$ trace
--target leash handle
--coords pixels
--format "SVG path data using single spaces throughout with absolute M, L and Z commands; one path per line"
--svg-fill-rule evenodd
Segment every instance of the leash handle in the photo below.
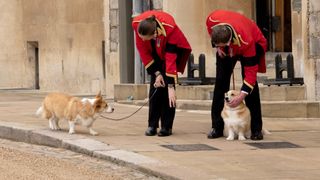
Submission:
M 144 103 L 144 104 L 131 114 L 123 117 L 121 118 L 112 118 L 104 116 L 101 114 L 99 115 L 102 117 L 109 120 L 115 121 L 119 121 L 129 118 L 135 114 L 143 108 L 141 107 L 143 107 L 150 102 L 150 101 L 154 96 L 158 89 L 157 90 L 157 87 L 151 96 L 148 100 L 148 101 Z

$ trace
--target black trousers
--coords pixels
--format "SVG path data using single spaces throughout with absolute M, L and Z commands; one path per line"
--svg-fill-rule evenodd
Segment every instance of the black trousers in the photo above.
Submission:
M 222 58 L 216 55 L 217 59 L 216 64 L 216 80 L 214 88 L 213 98 L 211 111 L 212 127 L 219 131 L 223 131 L 224 125 L 223 118 L 222 120 L 221 114 L 224 104 L 224 93 L 230 89 L 230 79 L 235 65 L 239 57 L 235 58 L 227 57 Z M 259 132 L 262 130 L 262 123 L 261 106 L 259 89 L 257 81 L 251 94 L 246 95 L 245 102 L 250 111 L 251 117 L 251 129 L 252 133 Z M 242 72 L 242 78 L 245 79 L 244 71 L 244 67 L 241 62 Z M 256 58 L 259 58 L 258 54 Z
M 161 128 L 168 129 L 172 129 L 175 115 L 176 108 L 169 108 L 168 87 L 166 83 L 166 87 L 162 87 L 156 88 L 152 85 L 155 83 L 155 79 L 156 79 L 155 75 L 151 75 L 150 88 L 149 93 L 149 99 L 155 91 L 157 88 L 157 92 L 154 95 L 149 101 L 149 109 L 148 126 L 151 127 L 158 128 L 159 126 L 159 119 L 161 119 Z M 165 73 L 162 72 L 163 77 L 166 78 Z

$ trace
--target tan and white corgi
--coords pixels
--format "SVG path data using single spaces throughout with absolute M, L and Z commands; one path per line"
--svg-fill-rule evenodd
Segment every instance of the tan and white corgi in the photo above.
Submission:
M 228 106 L 226 102 L 221 113 L 224 123 L 224 136 L 227 136 L 226 140 L 234 140 L 235 136 L 238 136 L 238 140 L 246 140 L 246 137 L 249 137 L 251 133 L 250 125 L 251 119 L 250 111 L 243 101 L 238 106 L 233 108 Z M 234 97 L 238 96 L 240 92 L 233 90 L 229 90 L 225 95 L 225 101 L 231 101 Z
M 224 134 L 227 138 L 225 139 L 229 140 L 233 140 L 237 136 L 239 141 L 240 140 L 245 140 L 251 136 L 251 118 L 250 111 L 246 105 L 244 101 L 243 101 L 236 107 L 229 107 L 226 102 L 225 102 L 224 107 L 221 113 L 224 123 Z M 225 101 L 230 101 L 235 97 L 239 95 L 240 91 L 230 90 L 225 94 Z M 262 135 L 271 134 L 267 129 L 262 128 Z
M 49 119 L 49 128 L 52 130 L 60 130 L 59 124 L 59 120 L 64 119 L 68 121 L 69 125 L 69 134 L 75 134 L 75 125 L 80 124 L 88 128 L 91 135 L 98 135 L 98 133 L 91 128 L 94 122 L 99 116 L 99 114 L 105 111 L 110 113 L 114 111 L 114 109 L 108 105 L 101 95 L 100 91 L 95 97 L 91 99 L 87 98 L 82 98 L 82 99 L 63 93 L 52 93 L 47 95 L 44 100 L 41 107 L 37 110 L 36 114 L 40 116 L 45 119 Z

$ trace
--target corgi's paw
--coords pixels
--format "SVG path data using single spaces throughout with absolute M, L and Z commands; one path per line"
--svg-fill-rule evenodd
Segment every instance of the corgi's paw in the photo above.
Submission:
M 230 141 L 234 140 L 234 137 L 233 136 L 229 136 L 225 139 Z
M 99 133 L 90 128 L 89 131 L 91 135 L 95 136 L 99 134 Z

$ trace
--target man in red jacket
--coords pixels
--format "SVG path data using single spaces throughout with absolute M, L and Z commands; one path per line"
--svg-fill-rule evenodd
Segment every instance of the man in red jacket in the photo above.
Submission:
M 177 73 L 179 72 L 183 73 L 189 56 L 191 52 L 191 48 L 187 40 L 184 35 L 176 24 L 172 16 L 162 11 L 147 11 L 133 19 L 132 24 L 136 37 L 136 45 L 143 63 L 147 71 L 151 76 L 149 98 L 150 98 L 157 88 L 157 91 L 154 96 L 149 100 L 149 110 L 148 127 L 144 135 L 151 136 L 156 135 L 159 121 L 159 117 L 161 120 L 161 129 L 158 134 L 158 136 L 168 136 L 172 134 L 172 129 L 175 113 L 176 98 L 175 91 L 175 84 L 177 81 Z
M 251 113 L 251 140 L 263 140 L 262 127 L 261 107 L 258 83 L 256 82 L 258 72 L 266 73 L 265 54 L 267 47 L 267 41 L 258 27 L 252 20 L 238 13 L 224 10 L 218 10 L 211 13 L 207 18 L 206 24 L 208 32 L 211 37 L 211 41 L 212 47 L 217 48 L 216 59 L 216 81 L 214 89 L 214 95 L 212 103 L 211 115 L 212 121 L 212 128 L 208 135 L 208 138 L 217 138 L 223 136 L 224 123 L 221 114 L 224 104 L 224 93 L 228 91 L 230 87 L 230 78 L 236 63 L 239 59 L 241 63 L 243 82 L 240 95 L 229 103 L 229 106 L 236 107 L 244 99 Z

